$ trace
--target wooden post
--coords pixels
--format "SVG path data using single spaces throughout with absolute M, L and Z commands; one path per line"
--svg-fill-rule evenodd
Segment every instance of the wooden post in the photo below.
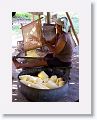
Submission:
M 21 28 L 23 27 L 23 24 L 21 22 Z M 23 37 L 23 44 L 24 42 L 24 35 Z M 22 36 L 23 34 L 23 30 L 21 29 L 22 30 Z
M 47 12 L 47 24 L 50 24 L 50 12 Z
M 41 16 L 40 18 L 41 15 L 39 13 L 39 19 L 38 23 L 39 27 L 39 35 L 40 39 L 42 35 L 42 31 L 41 20 Z
M 79 40 L 74 28 L 73 24 L 69 15 L 67 11 L 66 13 L 67 17 L 69 21 L 73 32 L 78 43 L 79 46 Z

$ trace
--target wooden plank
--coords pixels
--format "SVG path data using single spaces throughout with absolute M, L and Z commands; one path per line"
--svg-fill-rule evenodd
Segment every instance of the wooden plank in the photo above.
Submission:
M 43 12 L 30 12 L 31 14 L 36 15 L 43 15 Z

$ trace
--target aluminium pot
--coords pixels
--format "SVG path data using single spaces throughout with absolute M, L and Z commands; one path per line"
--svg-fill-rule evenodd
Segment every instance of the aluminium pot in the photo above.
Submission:
M 67 74 L 68 70 L 66 69 L 62 70 L 63 69 L 57 69 L 46 67 L 41 67 L 39 68 L 40 67 L 36 68 L 24 70 L 18 75 L 19 83 L 20 85 L 19 89 L 24 96 L 30 101 L 39 102 L 53 102 L 58 101 L 66 96 L 68 91 L 68 78 L 70 77 L 66 76 L 69 74 Z M 49 76 L 49 77 L 53 75 L 57 75 L 57 77 L 62 77 L 65 82 L 64 86 L 58 88 L 50 89 L 38 89 L 27 86 L 24 84 L 20 82 L 19 76 L 24 75 L 30 75 L 37 76 L 39 72 L 42 72 L 40 71 L 45 71 Z M 63 71 L 65 70 L 65 72 Z

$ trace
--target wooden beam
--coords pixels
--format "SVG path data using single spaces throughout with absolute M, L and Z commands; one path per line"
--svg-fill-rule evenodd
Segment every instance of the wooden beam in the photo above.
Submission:
M 68 12 L 66 12 L 67 17 L 69 21 L 73 32 L 77 41 L 77 42 L 79 46 L 79 40 L 74 28 L 73 24 Z

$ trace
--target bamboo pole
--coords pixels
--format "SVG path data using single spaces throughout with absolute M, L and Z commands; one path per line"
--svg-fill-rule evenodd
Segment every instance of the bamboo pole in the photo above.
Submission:
M 68 12 L 66 12 L 67 17 L 69 21 L 73 32 L 77 41 L 77 42 L 79 46 L 79 40 L 74 28 L 73 24 L 70 17 Z

